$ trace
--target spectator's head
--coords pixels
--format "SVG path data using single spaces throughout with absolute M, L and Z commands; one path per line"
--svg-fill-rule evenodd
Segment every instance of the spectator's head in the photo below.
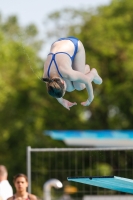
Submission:
M 6 167 L 4 165 L 0 165 L 0 181 L 7 180 L 8 173 Z
M 15 187 L 17 192 L 26 192 L 26 190 L 28 186 L 28 179 L 26 175 L 24 174 L 20 174 L 22 173 L 18 174 L 15 176 L 14 175 L 13 183 L 14 181 L 14 185 Z

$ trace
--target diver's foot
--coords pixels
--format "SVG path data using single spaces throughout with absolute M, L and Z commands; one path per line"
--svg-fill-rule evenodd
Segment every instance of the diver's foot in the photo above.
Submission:
M 94 77 L 93 81 L 94 83 L 99 85 L 102 84 L 102 79 L 98 74 L 97 70 L 94 68 L 90 71 L 92 71 L 93 74 L 94 72 Z

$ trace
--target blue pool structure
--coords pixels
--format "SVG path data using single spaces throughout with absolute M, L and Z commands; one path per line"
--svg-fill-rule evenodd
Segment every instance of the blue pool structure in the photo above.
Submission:
M 49 136 L 53 139 L 57 140 L 61 140 L 65 142 L 68 146 L 93 146 L 97 147 L 98 146 L 107 147 L 111 146 L 124 147 L 132 147 L 133 145 L 133 130 L 47 130 L 49 131 L 44 131 L 44 134 Z
M 117 191 L 133 194 L 133 180 L 125 178 L 114 176 L 103 176 L 99 177 L 68 177 L 67 179 L 68 181 L 72 181 L 84 184 L 86 184 L 90 185 L 104 188 Z

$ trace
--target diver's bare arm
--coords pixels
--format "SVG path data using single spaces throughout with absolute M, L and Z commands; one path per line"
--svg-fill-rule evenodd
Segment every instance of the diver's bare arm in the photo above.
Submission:
M 82 83 L 84 83 L 86 85 L 86 89 L 88 93 L 88 97 L 87 101 L 80 103 L 84 106 L 87 106 L 93 101 L 94 97 L 92 83 L 91 84 L 92 80 L 89 79 L 87 75 L 86 77 L 86 75 L 82 73 L 77 71 L 72 70 L 68 72 L 67 71 L 66 77 L 67 75 L 67 79 L 69 79 L 71 81 L 76 81 Z

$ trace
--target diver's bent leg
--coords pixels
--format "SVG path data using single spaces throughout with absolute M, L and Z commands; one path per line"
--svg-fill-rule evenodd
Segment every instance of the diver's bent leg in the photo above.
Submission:
M 85 74 L 88 74 L 90 71 L 90 67 L 87 63 L 85 66 Z
M 98 74 L 97 70 L 94 68 L 87 74 L 85 75 L 88 76 L 88 77 L 92 83 L 92 80 L 95 84 L 99 84 L 99 86 L 102 82 L 102 79 Z
M 76 90 L 80 91 L 86 88 L 85 84 L 76 82 L 73 82 L 73 85 Z

